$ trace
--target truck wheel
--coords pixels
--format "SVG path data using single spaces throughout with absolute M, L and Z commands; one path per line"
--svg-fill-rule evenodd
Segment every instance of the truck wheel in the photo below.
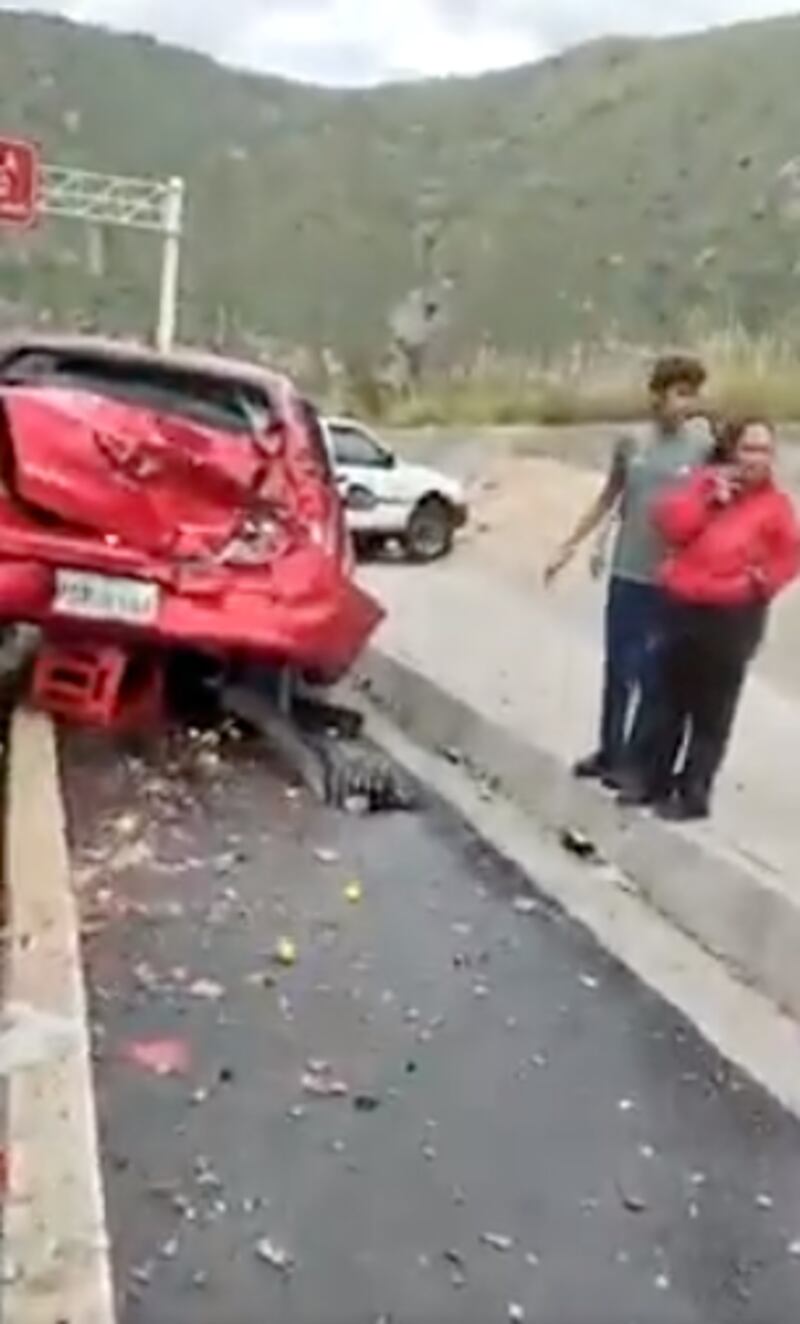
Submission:
M 447 503 L 439 497 L 431 496 L 421 501 L 413 511 L 409 521 L 403 541 L 408 558 L 417 562 L 429 562 L 440 558 L 450 552 L 454 537 L 454 523 L 451 511 Z

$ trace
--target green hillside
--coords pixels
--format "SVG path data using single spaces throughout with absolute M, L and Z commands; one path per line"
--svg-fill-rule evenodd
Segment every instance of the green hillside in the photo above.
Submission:
M 205 338 L 225 324 L 295 343 L 329 345 L 344 353 L 365 353 L 384 341 L 387 313 L 417 281 L 413 236 L 426 215 L 444 223 L 440 260 L 452 276 L 451 340 L 457 352 L 489 342 L 504 350 L 541 352 L 613 333 L 645 340 L 674 337 L 698 309 L 710 326 L 738 319 L 751 331 L 794 328 L 800 252 L 800 217 L 794 217 L 778 172 L 800 149 L 800 18 L 766 22 L 678 40 L 599 42 L 536 66 L 477 79 L 433 82 L 361 92 L 334 92 L 233 72 L 197 55 L 57 20 L 0 13 L 0 131 L 36 135 L 50 161 L 121 173 L 186 175 L 191 216 L 185 267 L 184 333 Z M 144 329 L 155 298 L 157 243 L 118 232 L 107 237 L 105 275 L 90 276 L 82 227 L 48 221 L 30 241 L 0 234 L 0 297 L 49 311 L 60 321 L 88 311 L 113 328 Z

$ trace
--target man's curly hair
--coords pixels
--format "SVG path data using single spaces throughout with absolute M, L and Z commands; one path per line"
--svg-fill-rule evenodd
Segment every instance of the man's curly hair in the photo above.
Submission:
M 649 380 L 649 389 L 652 394 L 663 395 L 675 386 L 687 386 L 698 393 L 707 380 L 707 370 L 699 359 L 690 355 L 674 354 L 659 358 L 654 365 Z

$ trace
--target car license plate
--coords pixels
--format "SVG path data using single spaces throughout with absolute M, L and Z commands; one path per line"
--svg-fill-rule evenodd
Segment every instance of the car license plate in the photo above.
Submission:
M 131 624 L 145 625 L 152 623 L 157 619 L 160 602 L 158 586 L 138 579 L 114 577 L 59 568 L 56 572 L 56 588 L 53 606 L 56 612 L 86 619 L 116 621 Z

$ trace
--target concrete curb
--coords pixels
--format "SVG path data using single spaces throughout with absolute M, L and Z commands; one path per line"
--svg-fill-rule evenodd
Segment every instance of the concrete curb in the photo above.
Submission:
M 2 1316 L 5 1324 L 114 1324 L 115 1310 L 101 1173 L 77 910 L 72 892 L 54 730 L 49 718 L 18 708 L 12 719 L 6 783 L 5 828 L 5 884 L 8 934 L 4 988 L 4 1018 L 16 1036 L 16 1060 L 9 1069 L 7 1109 L 8 1187 L 4 1214 Z
M 366 695 L 410 737 L 431 751 L 456 750 L 471 771 L 490 777 L 497 787 L 546 828 L 581 827 L 607 858 L 633 879 L 654 907 L 713 954 L 730 963 L 741 977 L 800 1019 L 800 905 L 773 879 L 723 850 L 703 833 L 674 829 L 642 815 L 621 810 L 599 791 L 573 782 L 566 764 L 525 736 L 509 730 L 443 689 L 414 666 L 379 650 L 371 650 L 359 666 L 359 683 Z

